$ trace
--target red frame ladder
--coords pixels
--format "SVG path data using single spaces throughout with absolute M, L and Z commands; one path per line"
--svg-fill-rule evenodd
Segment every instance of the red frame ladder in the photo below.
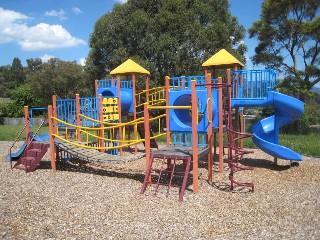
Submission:
M 174 175 L 183 175 L 183 179 L 179 195 L 179 201 L 183 201 L 183 198 L 187 183 L 188 176 L 191 169 L 192 156 L 171 155 L 167 155 L 163 153 L 151 153 L 150 157 L 150 161 L 147 169 L 142 188 L 141 189 L 141 194 L 144 193 L 148 185 L 155 185 L 154 194 L 156 196 L 160 185 L 167 186 L 167 191 L 166 196 L 168 197 L 170 194 L 170 189 L 173 183 L 173 179 Z M 153 168 L 153 163 L 154 165 L 156 159 L 161 159 L 161 164 L 160 168 Z M 166 182 L 162 182 L 166 174 L 167 176 Z M 182 162 L 181 166 L 179 163 L 181 160 Z M 180 166 L 183 170 L 179 170 Z M 152 171 L 156 173 L 152 175 Z M 155 178 L 152 182 L 152 177 Z

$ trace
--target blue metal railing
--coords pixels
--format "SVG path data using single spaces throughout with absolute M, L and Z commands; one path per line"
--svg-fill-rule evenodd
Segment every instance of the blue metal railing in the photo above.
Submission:
M 114 79 L 112 82 L 112 79 L 107 79 L 105 80 L 98 80 L 98 87 L 100 88 L 117 87 L 117 79 Z M 132 88 L 132 80 L 120 80 L 120 88 Z
M 183 76 L 179 77 L 170 77 L 170 86 L 175 90 L 191 89 L 191 82 L 192 80 L 196 80 L 196 84 L 205 84 L 206 82 L 205 76 Z M 217 79 L 216 78 L 212 78 L 212 83 L 216 83 L 217 81 Z M 205 86 L 200 86 L 196 88 L 199 89 L 205 89 Z
M 58 119 L 59 119 L 72 124 L 76 124 L 76 118 L 77 120 L 76 111 L 76 99 L 57 99 L 56 105 L 57 107 L 57 115 Z M 98 113 L 99 105 L 99 98 L 92 97 L 88 98 L 84 97 L 85 98 L 80 98 L 80 113 L 90 118 L 95 119 L 99 119 L 99 111 Z M 81 125 L 84 126 L 91 126 L 95 123 L 85 118 L 81 118 Z M 58 127 L 64 127 L 65 125 L 66 124 L 58 123 Z
M 76 100 L 74 99 L 57 99 L 56 103 L 57 109 L 57 118 L 69 123 L 74 124 L 76 124 Z M 64 127 L 64 124 L 60 123 L 58 123 L 58 127 Z
M 192 146 L 192 132 L 171 132 L 171 141 L 172 145 L 188 146 Z M 199 147 L 203 147 L 207 146 L 206 137 L 207 132 L 199 132 L 198 135 L 198 145 Z
M 232 75 L 232 98 L 255 99 L 263 99 L 267 97 L 268 92 L 276 88 L 277 83 L 276 78 L 276 72 L 272 69 L 264 69 L 262 70 L 237 70 L 231 71 Z
M 98 108 L 99 110 L 100 103 L 99 98 L 95 98 L 90 97 L 92 98 L 80 98 L 80 113 L 85 116 L 96 120 L 100 118 Z M 84 126 L 92 126 L 97 123 L 86 118 L 82 117 L 81 120 L 81 125 Z

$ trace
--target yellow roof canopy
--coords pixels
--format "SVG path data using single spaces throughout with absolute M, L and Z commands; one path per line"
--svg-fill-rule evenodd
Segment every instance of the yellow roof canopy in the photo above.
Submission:
M 127 60 L 117 67 L 110 72 L 111 75 L 118 74 L 135 73 L 144 74 L 148 74 L 149 76 L 150 72 L 149 71 L 142 67 L 138 64 L 132 60 L 130 59 Z
M 215 54 L 202 64 L 203 67 L 215 66 L 226 67 L 234 67 L 235 64 L 237 64 L 243 67 L 245 65 L 238 60 L 232 55 L 227 51 L 225 49 L 221 49 L 220 51 Z

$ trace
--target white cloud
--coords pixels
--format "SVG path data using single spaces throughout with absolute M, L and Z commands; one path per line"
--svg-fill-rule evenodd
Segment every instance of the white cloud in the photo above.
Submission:
M 45 63 L 47 62 L 51 59 L 56 57 L 54 56 L 45 54 L 44 56 L 40 57 L 40 58 L 44 64 Z
M 82 13 L 81 9 L 80 9 L 77 7 L 73 7 L 72 10 L 75 14 L 81 14 Z
M 81 39 L 76 38 L 72 36 L 69 32 L 60 25 L 51 25 L 44 23 L 40 23 L 36 25 L 30 27 L 26 25 L 26 20 L 30 18 L 25 15 L 15 11 L 7 10 L 0 8 L 0 44 L 2 43 L 17 42 L 21 47 L 24 50 L 32 51 L 58 48 L 73 47 L 80 45 L 84 45 L 87 43 Z
M 45 12 L 45 16 L 56 17 L 57 17 L 62 21 L 67 19 L 67 16 L 66 18 L 64 10 L 60 9 L 60 11 L 55 10 L 47 11 Z
M 45 23 L 41 23 L 37 25 L 29 28 L 25 31 L 24 38 L 19 43 L 24 50 L 34 50 L 51 49 L 60 48 L 61 46 L 66 47 L 70 47 L 80 45 L 84 45 L 85 43 L 83 40 L 72 37 L 68 31 L 64 29 L 61 25 L 49 25 Z
M 126 0 L 115 0 L 118 2 L 122 4 L 126 3 L 128 1 Z
M 16 32 L 20 32 L 24 30 L 27 26 L 21 21 L 29 19 L 29 17 L 23 14 L 14 11 L 8 10 L 6 10 L 0 7 L 0 43 L 7 43 L 13 41 L 15 38 Z
M 85 66 L 86 60 L 85 58 L 80 58 L 80 60 L 78 62 L 81 66 Z

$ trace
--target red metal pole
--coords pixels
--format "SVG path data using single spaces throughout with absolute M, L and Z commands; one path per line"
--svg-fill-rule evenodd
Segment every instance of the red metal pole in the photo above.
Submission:
M 144 101 L 149 102 L 149 75 L 146 75 L 146 100 Z
M 170 130 L 170 123 L 169 116 L 170 110 L 168 109 L 166 109 L 166 140 L 167 146 L 169 146 L 171 141 Z M 167 76 L 165 78 L 166 95 L 166 104 L 168 107 L 169 103 L 169 99 L 170 83 L 170 78 L 171 77 Z
M 204 76 L 207 76 L 208 72 L 208 67 L 204 67 Z
M 118 102 L 119 118 L 119 123 L 123 122 L 122 121 L 121 104 L 121 91 L 120 86 L 121 88 L 120 82 L 121 80 L 119 76 L 117 78 L 117 88 Z M 119 144 L 120 147 L 122 145 L 122 141 L 123 137 L 122 136 L 122 127 L 119 127 L 119 141 L 120 139 Z M 119 149 L 120 156 L 124 155 L 123 154 L 123 151 L 121 147 Z
M 81 125 L 80 108 L 80 98 L 79 94 L 76 94 L 76 120 L 77 126 L 76 130 L 77 136 L 77 140 L 80 142 L 82 142 L 82 138 L 80 129 Z
M 49 140 L 50 146 L 50 153 L 51 167 L 53 172 L 57 171 L 56 170 L 56 166 L 55 155 L 56 157 L 55 151 L 56 151 L 55 147 L 53 133 L 54 135 L 54 129 L 52 117 L 53 117 L 53 110 L 51 105 L 49 105 L 48 108 L 48 112 L 49 128 L 50 142 Z
M 56 118 L 57 118 L 57 102 L 56 95 L 53 95 L 52 98 L 52 106 L 53 110 L 52 108 L 53 112 L 51 113 L 53 113 L 53 117 Z M 53 133 L 58 134 L 58 131 L 57 120 L 54 120 L 53 123 Z
M 219 172 L 222 173 L 223 171 L 223 147 L 224 149 L 223 142 L 223 101 L 222 94 L 224 93 L 222 92 L 223 88 L 222 85 L 219 85 L 218 97 L 219 99 L 219 137 Z M 222 77 L 218 77 L 218 83 L 221 84 L 222 84 Z
M 144 115 L 145 121 L 144 121 L 145 139 L 145 145 L 146 163 L 146 169 L 149 164 L 150 158 L 150 128 L 149 117 L 148 102 L 144 103 Z
M 95 80 L 95 95 L 97 98 L 98 94 L 98 90 L 97 92 L 98 88 L 98 80 Z
M 136 90 L 136 77 L 134 73 L 132 75 L 132 86 L 133 94 L 132 98 L 133 104 L 133 120 L 136 120 L 137 116 L 136 118 L 136 96 L 135 98 Z M 136 123 L 134 126 L 134 139 L 137 140 L 138 136 Z M 135 144 L 135 154 L 139 153 L 138 152 L 137 144 Z
M 100 122 L 101 120 L 100 127 L 101 129 L 99 131 L 99 137 L 102 138 L 104 137 L 104 130 L 102 128 L 104 127 L 103 120 L 104 122 L 103 110 L 103 106 L 102 108 L 103 103 L 102 103 L 103 101 L 102 94 L 99 94 L 100 110 Z M 99 139 L 99 145 L 100 147 L 104 147 L 104 141 L 103 139 Z M 104 150 L 102 149 L 99 150 L 100 152 L 104 152 Z
M 30 122 L 28 106 L 24 106 L 24 118 L 26 126 L 25 130 L 26 134 L 26 141 L 28 145 L 30 142 Z
M 211 183 L 212 181 L 212 170 L 213 166 L 212 149 L 212 93 L 211 78 L 211 74 L 207 74 L 206 76 L 207 92 L 207 98 L 208 96 L 207 104 L 208 130 L 207 135 L 208 149 L 208 182 Z
M 193 192 L 198 192 L 198 130 L 197 132 L 198 118 L 197 100 L 196 91 L 196 85 L 195 87 L 196 81 L 194 80 L 191 81 L 192 85 L 192 99 L 191 103 L 192 121 L 192 145 L 193 165 Z

